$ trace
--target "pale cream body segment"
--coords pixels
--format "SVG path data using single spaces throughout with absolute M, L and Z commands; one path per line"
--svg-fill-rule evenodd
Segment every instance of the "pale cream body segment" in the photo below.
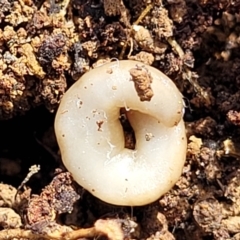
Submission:
M 100 199 L 111 204 L 135 206 L 148 204 L 156 200 L 173 186 L 181 175 L 186 155 L 186 139 L 184 123 L 182 119 L 183 111 L 182 95 L 171 80 L 158 70 L 154 68 L 135 61 L 125 60 L 127 61 L 117 61 L 106 64 L 92 70 L 85 74 L 65 93 L 58 110 L 55 122 L 55 130 L 64 164 L 79 184 Z M 151 87 L 154 94 L 150 101 L 141 101 L 134 86 L 129 70 L 138 66 L 146 68 L 152 77 Z M 125 140 L 123 130 L 119 118 L 120 107 L 127 109 L 127 116 L 135 133 L 136 145 L 134 150 L 124 148 Z

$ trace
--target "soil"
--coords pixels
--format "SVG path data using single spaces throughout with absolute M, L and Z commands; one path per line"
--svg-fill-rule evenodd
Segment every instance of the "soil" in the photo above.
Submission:
M 128 0 L 51 0 L 47 1 L 29 0 L 0 0 L 0 133 L 0 235 L 0 239 L 154 239 L 168 240 L 172 239 L 183 240 L 240 239 L 240 170 L 239 166 L 240 146 L 240 1 L 220 0 Z M 53 128 L 55 112 L 64 93 L 80 76 L 97 64 L 111 60 L 112 59 L 134 59 L 158 68 L 172 79 L 183 94 L 186 107 L 184 118 L 186 124 L 188 143 L 187 157 L 181 178 L 171 190 L 157 201 L 149 205 L 140 207 L 118 207 L 104 203 L 92 196 L 75 183 L 62 164 Z

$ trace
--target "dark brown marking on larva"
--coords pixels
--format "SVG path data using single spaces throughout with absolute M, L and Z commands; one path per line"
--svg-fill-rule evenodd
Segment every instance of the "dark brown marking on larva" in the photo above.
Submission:
M 97 121 L 96 123 L 98 127 L 98 131 L 102 131 L 102 129 L 101 128 L 104 122 L 102 119 L 101 121 Z

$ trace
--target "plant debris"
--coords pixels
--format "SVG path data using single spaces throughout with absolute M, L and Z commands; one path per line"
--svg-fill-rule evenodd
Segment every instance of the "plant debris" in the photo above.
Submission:
M 136 68 L 133 68 L 129 70 L 131 76 L 134 83 L 135 88 L 138 95 L 140 99 L 140 101 L 150 101 L 154 94 L 152 88 L 151 89 L 152 77 L 151 75 L 148 71 L 144 66 L 136 66 Z

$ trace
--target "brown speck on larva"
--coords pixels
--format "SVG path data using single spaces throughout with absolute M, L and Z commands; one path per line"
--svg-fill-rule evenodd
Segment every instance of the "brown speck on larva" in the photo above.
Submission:
M 98 131 L 102 131 L 102 126 L 104 122 L 102 119 L 101 121 L 97 121 L 96 123 L 98 127 L 97 131 L 98 129 Z
M 83 103 L 80 99 L 77 101 L 77 107 L 80 108 L 81 108 L 81 107 Z
M 152 79 L 151 75 L 148 71 L 144 66 L 136 66 L 136 68 L 133 68 L 129 70 L 131 76 L 135 86 L 135 88 L 139 97 L 141 101 L 150 101 L 154 94 L 152 89 L 151 87 Z

